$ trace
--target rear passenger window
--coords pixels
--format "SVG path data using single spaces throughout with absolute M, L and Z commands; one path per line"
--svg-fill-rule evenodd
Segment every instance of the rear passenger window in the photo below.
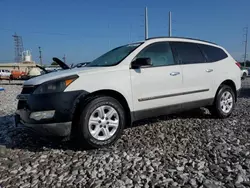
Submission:
M 175 57 L 183 64 L 191 64 L 202 63 L 206 62 L 206 60 L 197 44 L 196 43 L 182 42 L 171 42 L 171 45 L 175 53 Z
M 176 64 L 175 63 L 173 56 L 172 51 L 168 42 L 157 42 L 146 47 L 135 57 L 138 58 L 151 58 L 152 66 L 156 67 L 159 66 L 163 66 Z
M 203 52 L 204 52 L 207 57 L 208 62 L 213 62 L 222 60 L 228 57 L 228 56 L 222 49 L 215 47 L 207 45 L 199 44 L 199 46 Z

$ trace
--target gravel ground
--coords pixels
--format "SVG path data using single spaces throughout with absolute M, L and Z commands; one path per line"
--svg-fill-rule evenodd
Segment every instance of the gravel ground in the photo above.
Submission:
M 153 119 L 138 123 L 143 125 L 124 130 L 124 135 L 112 146 L 105 149 L 80 151 L 74 149 L 70 143 L 46 141 L 29 131 L 22 129 L 16 129 L 13 124 L 13 116 L 17 102 L 15 98 L 21 89 L 21 85 L 1 85 L 7 90 L 0 93 L 0 164 L 0 187 L 124 187 L 202 187 L 207 188 L 226 187 L 233 188 L 250 187 L 250 83 L 250 79 L 244 81 L 244 89 L 234 112 L 230 118 L 223 120 L 212 119 L 206 110 L 197 110 L 186 113 Z

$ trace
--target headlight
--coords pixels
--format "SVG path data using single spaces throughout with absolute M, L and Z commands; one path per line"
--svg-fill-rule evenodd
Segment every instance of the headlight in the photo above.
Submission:
M 60 79 L 54 80 L 47 82 L 46 82 L 41 85 L 35 90 L 33 94 L 43 94 L 50 93 L 63 92 L 72 82 L 78 78 L 78 76 L 70 76 L 72 77 L 68 77 Z

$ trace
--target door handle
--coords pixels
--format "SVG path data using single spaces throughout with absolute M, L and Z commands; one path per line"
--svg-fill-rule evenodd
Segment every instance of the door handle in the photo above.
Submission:
M 208 73 L 213 71 L 213 69 L 207 69 L 206 72 L 208 72 Z
M 175 76 L 180 74 L 180 72 L 171 72 L 170 74 L 171 76 Z

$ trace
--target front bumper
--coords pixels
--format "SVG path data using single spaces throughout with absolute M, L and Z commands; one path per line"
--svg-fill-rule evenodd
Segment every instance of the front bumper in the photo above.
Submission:
M 16 122 L 16 126 L 23 126 L 31 129 L 41 135 L 48 136 L 52 136 L 65 137 L 70 135 L 71 133 L 71 124 L 72 122 L 55 123 L 47 124 L 30 124 L 26 123 L 21 120 L 17 121 Z M 19 115 L 16 115 L 16 120 L 18 119 L 17 116 Z
M 35 131 L 42 135 L 49 136 L 58 136 L 63 137 L 68 136 L 71 134 L 73 114 L 78 100 L 79 96 L 85 95 L 86 93 L 82 91 L 73 91 L 71 92 L 65 92 L 50 94 L 40 94 L 36 95 L 32 94 L 27 95 L 22 95 L 18 97 L 19 99 L 18 106 L 15 117 L 15 122 L 16 126 L 24 126 L 30 128 Z M 38 119 L 31 118 L 31 114 L 34 112 L 45 112 L 47 111 L 54 111 L 53 117 Z

